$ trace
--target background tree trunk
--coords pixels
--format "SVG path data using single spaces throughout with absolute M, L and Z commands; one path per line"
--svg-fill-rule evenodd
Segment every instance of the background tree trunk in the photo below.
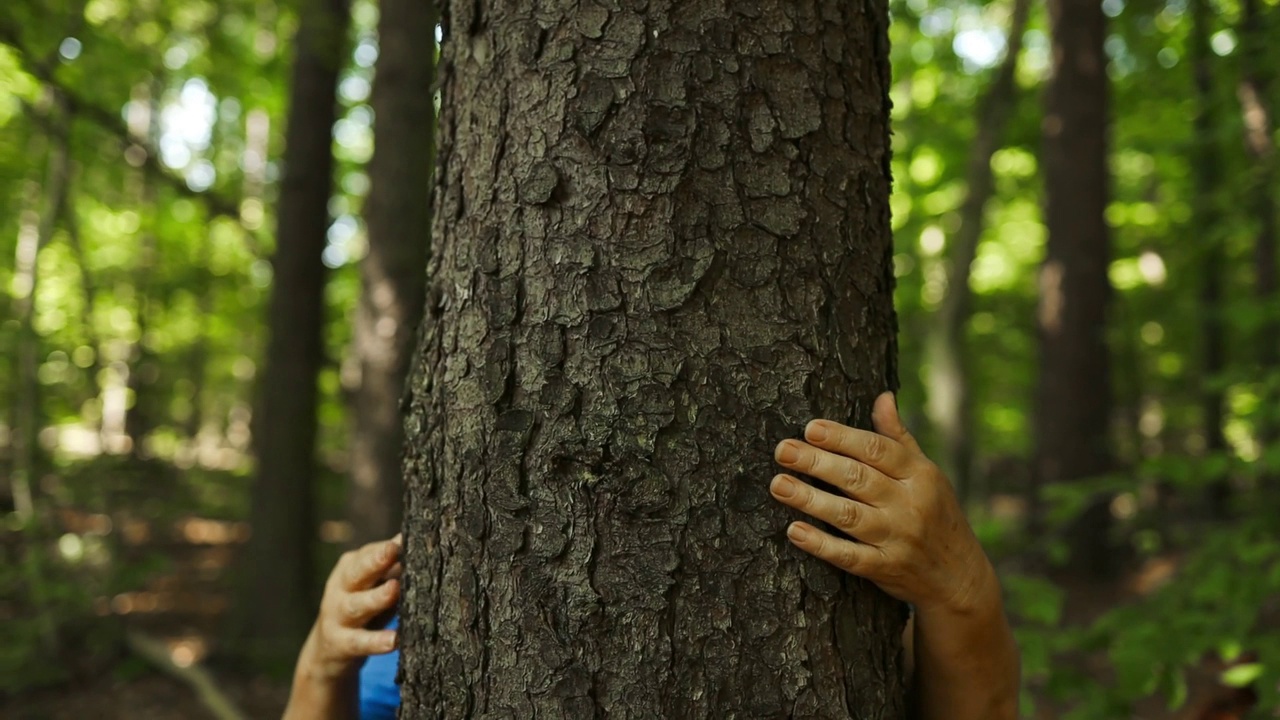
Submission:
M 1045 96 L 1044 147 L 1046 194 L 1047 253 L 1041 270 L 1038 318 L 1040 355 L 1035 414 L 1036 484 L 1095 477 L 1112 469 L 1109 436 L 1111 413 L 1111 372 L 1106 335 L 1111 288 L 1109 283 L 1110 239 L 1105 213 L 1110 194 L 1108 161 L 1109 84 L 1105 50 L 1106 18 L 1097 0 L 1049 0 L 1054 71 Z M 1075 568 L 1096 574 L 1108 571 L 1111 561 L 1108 539 L 1110 519 L 1107 501 L 1095 499 L 1067 532 Z M 1033 506 L 1033 530 L 1039 523 L 1038 501 Z
M 400 528 L 403 485 L 401 481 L 403 430 L 400 402 L 425 298 L 427 252 L 429 247 L 431 174 L 434 151 L 435 108 L 433 88 L 437 13 L 434 0 L 382 0 L 379 24 L 379 52 L 371 102 L 374 111 L 376 148 L 368 168 L 372 187 L 363 213 L 368 227 L 369 251 L 361 265 L 362 287 L 354 330 L 355 350 L 360 368 L 360 382 L 353 401 L 351 484 L 349 506 L 357 544 L 391 536 Z
M 152 278 L 157 266 L 157 240 L 152 222 L 148 222 L 138 234 L 138 255 L 132 282 L 136 290 L 135 324 L 137 328 L 137 339 L 130 344 L 124 360 L 127 368 L 127 386 L 133 402 L 125 407 L 124 430 L 132 457 L 145 457 L 148 453 L 144 446 L 155 425 L 153 396 L 159 370 L 156 358 L 150 348 L 153 284 Z M 145 159 L 149 148 L 158 148 L 160 131 L 160 108 L 157 96 L 163 91 L 164 82 L 157 77 L 148 83 L 140 83 L 135 86 L 127 119 L 130 140 Z M 157 201 L 155 183 L 146 171 L 139 167 L 128 179 L 129 193 L 144 210 L 143 217 L 152 219 L 156 214 Z
M 1280 308 L 1276 307 L 1280 294 L 1277 263 L 1277 214 L 1274 196 L 1276 181 L 1275 121 L 1271 95 L 1274 70 L 1269 63 L 1269 54 L 1272 48 L 1268 33 L 1269 15 L 1264 14 L 1261 0 L 1243 0 L 1239 34 L 1242 46 L 1243 77 L 1239 91 L 1247 151 L 1252 162 L 1250 202 L 1253 206 L 1258 226 L 1255 242 L 1256 293 L 1266 315 L 1258 333 L 1258 356 L 1268 387 L 1261 406 L 1263 415 L 1259 420 L 1259 441 L 1263 448 L 1274 446 L 1280 425 L 1274 400 L 1277 396 L 1275 385 L 1280 379 L 1273 376 L 1280 367 Z M 1273 478 L 1280 469 L 1267 467 L 1268 474 Z
M 639 10 L 609 10 L 593 3 L 550 6 L 528 0 L 454 0 L 445 7 L 437 210 L 422 355 L 410 381 L 406 585 L 403 607 L 402 718 L 710 718 L 714 717 L 903 718 L 905 691 L 900 662 L 904 608 L 875 589 L 797 552 L 782 537 L 788 515 L 767 498 L 774 444 L 817 415 L 866 425 L 873 397 L 897 383 L 889 218 L 887 4 L 881 1 L 769 0 L 729 5 L 714 0 L 652 0 Z
M 1018 99 L 1015 75 L 1030 11 L 1030 0 L 1014 0 L 1011 14 L 1007 53 L 980 105 L 977 132 L 968 160 L 966 172 L 966 195 L 959 211 L 960 225 L 949 241 L 946 271 L 946 290 L 925 341 L 928 366 L 927 413 L 940 444 L 942 463 L 963 501 L 973 497 L 973 417 L 966 334 L 972 309 L 972 292 L 969 286 L 970 273 L 985 224 L 985 208 L 994 191 L 994 180 L 991 164 L 992 157 L 1000 147 L 1006 125 Z
M 315 0 L 304 4 L 297 33 L 284 164 L 278 207 L 278 231 L 268 323 L 270 337 L 261 382 L 260 414 L 255 420 L 257 464 L 250 518 L 253 533 L 247 547 L 248 575 L 240 605 L 247 613 L 240 626 L 245 652 L 265 660 L 284 659 L 295 653 L 311 624 L 315 607 L 316 570 L 313 560 L 315 529 L 313 489 L 318 372 L 323 360 L 323 297 L 326 275 L 321 259 L 329 223 L 328 203 L 333 182 L 332 129 L 336 116 L 336 85 L 347 42 L 348 9 L 345 0 Z
M 1190 46 L 1196 98 L 1192 163 L 1194 193 L 1192 230 L 1195 242 L 1200 245 L 1200 301 L 1202 346 L 1201 377 L 1205 454 L 1221 455 L 1226 449 L 1224 430 L 1224 397 L 1221 389 L 1222 375 L 1225 370 L 1226 332 L 1223 314 L 1223 276 L 1225 261 L 1225 237 L 1218 208 L 1221 175 L 1219 160 L 1217 113 L 1213 87 L 1213 63 L 1210 43 L 1212 12 L 1205 0 L 1191 0 L 1192 20 Z M 1209 486 L 1206 498 L 1206 510 L 1217 518 L 1226 515 L 1231 487 L 1225 478 L 1215 478 Z
M 22 214 L 16 252 L 12 287 L 15 313 L 19 328 L 12 421 L 12 437 L 13 459 L 10 471 L 10 484 L 18 520 L 25 524 L 35 520 L 34 483 L 39 455 L 38 438 L 43 422 L 40 406 L 38 371 L 41 352 L 41 340 L 35 326 L 35 306 L 40 277 L 39 253 L 51 240 L 66 206 L 72 172 L 69 139 L 71 117 L 63 97 L 55 92 L 49 92 L 47 112 L 50 120 L 47 167 L 42 183 L 32 182 L 29 187 L 28 207 Z

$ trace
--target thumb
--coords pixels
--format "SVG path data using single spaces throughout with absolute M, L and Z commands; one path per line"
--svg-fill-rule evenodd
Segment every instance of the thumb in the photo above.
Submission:
M 874 428 L 877 432 L 898 442 L 913 452 L 918 454 L 922 452 L 917 442 L 901 421 L 897 408 L 895 395 L 889 391 L 878 396 L 873 407 L 872 417 Z

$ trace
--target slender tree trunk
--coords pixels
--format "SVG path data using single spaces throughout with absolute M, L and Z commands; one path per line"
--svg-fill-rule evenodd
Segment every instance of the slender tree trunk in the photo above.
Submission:
M 80 232 L 80 222 L 74 202 L 69 199 L 63 217 L 72 254 L 80 275 L 84 306 L 82 316 L 86 342 L 93 352 L 92 362 L 84 371 L 88 379 L 87 402 L 101 403 L 101 387 L 98 374 L 102 368 L 101 360 L 102 344 L 95 325 L 97 301 L 97 284 L 89 267 Z M 96 414 L 99 418 L 97 422 L 99 435 L 101 426 L 101 415 L 100 410 Z
M 1097 0 L 1049 0 L 1054 71 L 1046 94 L 1044 126 L 1044 160 L 1046 180 L 1047 253 L 1041 270 L 1038 321 L 1040 353 L 1035 422 L 1037 491 L 1033 499 L 1033 531 L 1040 522 L 1038 484 L 1090 478 L 1113 469 L 1108 437 L 1111 417 L 1111 372 L 1106 335 L 1111 288 L 1109 283 L 1110 237 L 1104 213 L 1111 193 L 1108 160 L 1109 92 L 1105 52 L 1106 18 Z M 1075 569 L 1104 575 L 1113 565 L 1108 538 L 1110 519 L 1107 500 L 1098 497 L 1067 530 Z
M 1220 191 L 1221 173 L 1219 166 L 1220 149 L 1216 139 L 1218 125 L 1213 85 L 1213 61 L 1209 44 L 1212 16 L 1206 0 L 1191 0 L 1191 55 L 1197 106 L 1194 128 L 1193 156 L 1194 216 L 1192 224 L 1200 253 L 1198 265 L 1201 273 L 1200 301 L 1202 348 L 1201 385 L 1206 455 L 1217 455 L 1225 451 L 1223 394 L 1219 384 L 1225 368 L 1226 337 L 1223 316 L 1223 275 L 1225 268 L 1225 242 L 1217 197 Z M 1226 513 L 1231 488 L 1225 478 L 1213 479 L 1208 489 L 1207 510 L 1212 516 L 1221 517 Z
M 972 294 L 969 284 L 970 271 L 985 224 L 984 210 L 994 191 L 991 159 L 1000 146 L 1005 127 L 1017 101 L 1016 71 L 1030 10 L 1030 0 L 1013 0 L 1007 53 L 980 106 L 976 136 L 970 152 L 966 173 L 966 196 L 961 206 L 959 227 L 948 244 L 949 256 L 946 261 L 946 290 L 936 315 L 929 326 L 925 347 L 928 365 L 927 409 L 930 421 L 941 443 L 943 464 L 963 500 L 973 497 L 973 418 L 966 335 L 972 304 Z
M 210 352 L 209 325 L 208 319 L 214 311 L 213 304 L 214 297 L 211 276 L 207 270 L 211 246 L 211 238 L 202 239 L 201 255 L 203 259 L 198 274 L 199 279 L 195 288 L 197 307 L 197 330 L 196 337 L 187 355 L 188 378 L 191 385 L 191 406 L 190 413 L 184 423 L 184 433 L 191 442 L 196 442 L 205 420 L 205 411 L 204 402 Z
M 50 90 L 48 160 L 44 183 L 31 183 L 29 208 L 20 219 L 13 285 L 15 312 L 19 325 L 11 446 L 13 450 L 10 483 L 16 517 L 26 534 L 22 565 L 24 588 L 29 600 L 37 607 L 44 608 L 51 602 L 44 572 L 45 529 L 37 504 L 37 494 L 33 487 L 39 457 L 38 434 L 43 422 L 37 373 L 40 354 L 40 338 L 34 325 L 36 300 L 39 282 L 39 253 L 50 241 L 66 206 L 71 176 L 71 157 L 69 145 L 70 116 L 63 96 Z M 36 619 L 40 639 L 46 652 L 55 652 L 58 645 L 58 629 L 50 612 L 39 612 Z
M 126 407 L 124 426 L 132 456 L 146 455 L 145 441 L 153 429 L 153 389 L 157 379 L 158 367 L 156 359 L 149 349 L 152 279 L 156 264 L 156 240 L 153 218 L 156 214 L 156 189 L 147 172 L 140 169 L 133 174 L 131 184 L 144 218 L 142 231 L 138 234 L 139 246 L 138 260 L 134 270 L 133 284 L 136 298 L 135 320 L 137 327 L 137 339 L 130 348 L 127 363 L 127 386 L 132 396 L 132 404 Z M 149 148 L 159 147 L 159 108 L 157 97 L 163 90 L 162 84 L 156 80 L 151 85 L 141 84 L 135 89 L 127 122 L 130 138 L 142 158 L 146 158 Z
M 10 482 L 17 518 L 24 524 L 35 519 L 35 506 L 32 485 L 35 476 L 38 453 L 38 436 L 42 423 L 37 372 L 40 357 L 40 339 L 34 324 L 36 299 L 39 281 L 39 253 L 50 241 L 65 207 L 71 175 L 71 160 L 68 145 L 68 117 L 65 103 L 59 94 L 51 93 L 48 111 L 50 122 L 47 168 L 43 184 L 32 183 L 28 208 L 22 217 L 16 251 L 13 287 L 15 315 L 19 325 L 11 445 L 13 452 Z
M 889 220 L 887 3 L 781 0 L 728 4 L 712 0 L 658 0 L 616 11 L 591 3 L 552 6 L 527 0 L 452 0 L 444 10 L 441 129 L 429 294 L 420 359 L 409 384 L 406 585 L 403 605 L 402 718 L 904 718 L 905 685 L 900 662 L 904 608 L 875 589 L 789 548 L 782 534 L 788 517 L 767 496 L 773 445 L 816 415 L 866 425 L 873 397 L 897 382 Z
M 1259 421 L 1259 441 L 1263 447 L 1273 447 L 1279 434 L 1274 400 L 1277 396 L 1274 384 L 1280 381 L 1275 375 L 1280 367 L 1280 280 L 1277 276 L 1277 211 L 1274 199 L 1277 178 L 1274 136 L 1276 129 L 1271 95 L 1274 71 L 1268 60 L 1273 49 L 1268 32 L 1268 16 L 1264 14 L 1261 0 L 1242 0 L 1242 12 L 1239 33 L 1243 49 L 1242 63 L 1244 75 L 1238 91 L 1241 106 L 1247 151 L 1253 164 L 1249 196 L 1257 225 L 1255 244 L 1256 292 L 1266 318 L 1257 337 L 1259 361 L 1269 384 L 1262 407 L 1266 409 Z M 1280 469 L 1270 468 L 1266 472 L 1274 477 Z
M 296 652 L 310 625 L 315 610 L 314 501 L 317 375 L 323 360 L 323 297 L 326 275 L 321 259 L 329 223 L 328 205 L 333 182 L 332 129 L 337 113 L 336 86 L 346 47 L 349 16 L 346 0 L 314 0 L 303 4 L 297 36 L 278 215 L 277 248 L 273 261 L 274 275 L 268 319 L 270 337 L 261 382 L 260 410 L 255 422 L 255 442 L 258 460 L 251 507 L 252 536 L 248 546 L 248 581 L 240 604 L 249 614 L 241 628 L 246 652 L 263 659 L 282 659 Z
M 394 534 L 400 526 L 403 486 L 401 480 L 403 424 L 400 402 L 424 303 L 430 224 L 430 196 L 434 141 L 435 113 L 433 90 L 437 13 L 434 0 L 382 0 L 379 27 L 379 51 L 371 103 L 374 112 L 376 149 L 369 166 L 371 188 L 364 215 L 368 227 L 369 253 L 362 263 L 362 288 L 355 324 L 355 350 L 360 366 L 360 384 L 355 394 L 352 433 L 352 482 L 349 502 L 356 543 L 362 543 Z

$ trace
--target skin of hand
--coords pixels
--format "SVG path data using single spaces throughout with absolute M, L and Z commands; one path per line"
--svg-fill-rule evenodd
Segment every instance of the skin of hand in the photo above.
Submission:
M 327 579 L 319 613 L 299 655 L 288 704 L 284 716 L 285 720 L 303 719 L 344 720 L 356 717 L 357 671 L 360 661 L 367 656 L 390 652 L 396 648 L 396 630 L 366 630 L 373 619 L 393 608 L 399 597 L 402 567 L 399 561 L 402 547 L 401 536 L 389 540 L 372 543 L 343 554 Z
M 840 492 L 833 495 L 786 473 L 774 477 L 769 491 L 781 503 L 822 521 L 849 537 L 839 537 L 805 522 L 792 522 L 787 537 L 800 549 L 843 570 L 872 581 L 890 595 L 915 606 L 914 648 L 919 706 L 924 720 L 1011 720 L 1017 717 L 1020 667 L 1017 647 L 1005 616 L 998 577 L 971 528 L 946 476 L 927 458 L 900 420 L 892 393 L 877 397 L 873 411 L 874 433 L 823 420 L 808 423 L 803 440 L 784 440 L 775 449 L 776 462 L 793 472 L 821 480 Z

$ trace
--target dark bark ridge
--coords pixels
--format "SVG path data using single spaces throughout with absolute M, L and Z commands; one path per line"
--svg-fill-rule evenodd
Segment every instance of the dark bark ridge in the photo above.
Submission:
M 459 0 L 446 5 L 440 73 L 443 96 L 428 304 L 417 366 L 409 382 L 402 718 L 734 718 L 902 718 L 905 692 L 900 664 L 903 606 L 787 546 L 782 533 L 788 515 L 768 500 L 772 445 L 818 415 L 865 425 L 874 396 L 897 382 L 889 217 L 887 5 L 882 1 L 778 0 L 725 4 L 706 0 L 607 3 Z

